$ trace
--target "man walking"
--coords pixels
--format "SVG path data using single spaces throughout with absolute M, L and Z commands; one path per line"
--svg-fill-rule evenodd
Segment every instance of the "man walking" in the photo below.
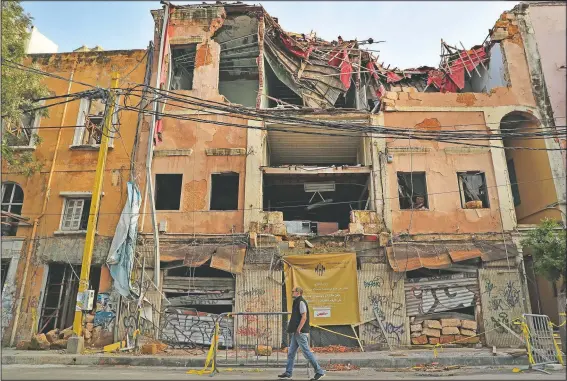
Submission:
M 308 304 L 303 297 L 303 289 L 299 287 L 295 287 L 292 291 L 293 301 L 291 316 L 288 325 L 287 333 L 291 334 L 286 371 L 277 377 L 282 378 L 291 378 L 298 348 L 300 348 L 304 356 L 315 369 L 315 375 L 311 380 L 318 380 L 324 377 L 325 373 L 318 363 L 314 355 L 309 348 L 309 339 L 308 337 L 310 329 Z

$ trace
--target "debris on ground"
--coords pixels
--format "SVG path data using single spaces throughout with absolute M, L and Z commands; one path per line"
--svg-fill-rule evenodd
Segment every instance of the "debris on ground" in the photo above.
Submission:
M 411 371 L 424 372 L 439 372 L 459 369 L 462 367 L 459 365 L 455 365 L 443 366 L 438 364 L 440 363 L 436 362 L 434 362 L 430 364 L 420 364 L 415 366 L 411 368 Z
M 355 352 L 359 352 L 360 350 L 359 348 L 355 347 L 347 347 L 340 345 L 328 345 L 330 346 L 318 347 L 313 347 L 311 348 L 312 352 L 317 353 L 338 353 Z
M 357 366 L 349 363 L 348 364 L 338 363 L 333 363 L 331 364 L 327 364 L 327 366 L 325 366 L 325 370 L 328 371 L 348 371 L 357 370 L 361 369 Z

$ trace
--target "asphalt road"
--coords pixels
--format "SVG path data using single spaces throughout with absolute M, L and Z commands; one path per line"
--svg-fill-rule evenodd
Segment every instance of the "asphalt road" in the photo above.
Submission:
M 189 375 L 186 368 L 135 367 L 121 366 L 100 366 L 96 367 L 84 366 L 70 366 L 48 365 L 35 366 L 31 365 L 7 365 L 1 367 L 1 380 L 69 380 L 86 379 L 143 380 L 208 380 L 277 380 L 277 375 L 283 371 L 279 369 L 242 369 L 226 371 L 211 378 L 207 375 Z M 511 367 L 505 368 L 464 368 L 436 373 L 396 372 L 383 372 L 372 369 L 362 369 L 354 371 L 336 372 L 327 372 L 326 380 L 410 380 L 415 379 L 424 380 L 476 380 L 480 378 L 494 380 L 512 380 L 516 381 L 529 380 L 565 380 L 565 370 L 552 372 L 548 375 L 540 372 L 530 371 L 519 373 L 513 373 Z M 295 369 L 293 380 L 308 380 L 307 369 Z

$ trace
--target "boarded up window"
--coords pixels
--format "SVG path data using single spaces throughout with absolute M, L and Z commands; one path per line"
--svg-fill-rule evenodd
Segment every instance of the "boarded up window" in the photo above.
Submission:
M 428 202 L 425 172 L 397 172 L 400 209 L 428 209 Z
M 211 192 L 210 210 L 237 210 L 238 208 L 239 173 L 230 172 L 228 173 L 212 174 L 211 179 L 212 179 Z
M 461 201 L 462 207 L 466 209 L 483 208 L 488 208 L 489 206 L 488 194 L 486 182 L 485 174 L 480 172 L 464 172 L 458 174 L 459 187 L 461 196 Z
M 182 183 L 182 174 L 156 174 L 155 197 L 156 210 L 180 210 L 180 203 Z

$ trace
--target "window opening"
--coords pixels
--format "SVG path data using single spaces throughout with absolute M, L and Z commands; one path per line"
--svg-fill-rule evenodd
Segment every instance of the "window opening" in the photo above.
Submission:
M 171 45 L 172 67 L 171 65 L 172 74 L 170 84 L 170 88 L 173 90 L 193 90 L 193 82 L 197 44 L 188 44 L 186 45 Z
M 11 259 L 2 259 L 0 264 L 1 270 L 1 286 L 0 291 L 2 291 L 3 293 L 4 286 L 6 279 Z
M 72 326 L 74 318 L 79 281 L 78 277 L 82 266 L 54 262 L 49 264 L 47 281 L 44 289 L 43 304 L 39 321 L 38 333 L 46 333 L 53 329 L 65 329 Z M 90 274 L 90 289 L 98 290 L 100 279 L 100 266 L 92 266 Z M 97 304 L 93 303 L 93 308 Z
M 238 210 L 239 175 L 239 173 L 229 172 L 228 173 L 212 174 L 211 177 L 212 182 L 211 189 L 211 193 L 210 210 Z
M 397 172 L 400 209 L 428 209 L 428 201 L 425 172 Z
M 180 210 L 180 204 L 182 184 L 182 174 L 156 174 L 156 183 L 155 187 L 156 191 L 155 200 L 156 206 L 156 210 Z
M 485 174 L 480 172 L 466 172 L 462 173 L 458 173 L 459 186 L 461 197 L 462 208 L 468 209 L 487 208 L 489 207 L 488 192 L 486 183 Z
M 93 99 L 89 101 L 89 105 L 85 120 L 85 126 L 81 142 L 82 145 L 95 145 L 101 143 L 102 135 L 102 130 L 104 118 L 105 108 L 106 106 L 103 100 L 97 99 Z
M 8 212 L 14 214 L 21 215 L 24 197 L 24 193 L 21 187 L 15 183 L 2 183 L 2 194 L 1 211 Z M 1 236 L 15 236 L 18 228 L 18 223 L 16 219 L 6 216 L 2 216 L 1 221 Z
M 517 206 L 521 204 L 520 194 L 519 189 L 519 187 L 516 174 L 515 167 L 513 159 L 509 159 L 507 162 L 507 166 L 511 188 L 513 198 L 514 206 Z
M 39 112 L 27 112 L 23 114 L 19 124 L 16 129 L 9 131 L 4 130 L 3 134 L 6 140 L 6 145 L 13 147 L 22 147 L 33 146 L 35 143 L 35 136 L 38 132 L 34 130 L 37 126 L 39 119 Z
M 61 231 L 79 231 L 87 229 L 91 202 L 91 197 L 87 198 L 66 198 L 65 203 L 64 212 L 61 225 Z

